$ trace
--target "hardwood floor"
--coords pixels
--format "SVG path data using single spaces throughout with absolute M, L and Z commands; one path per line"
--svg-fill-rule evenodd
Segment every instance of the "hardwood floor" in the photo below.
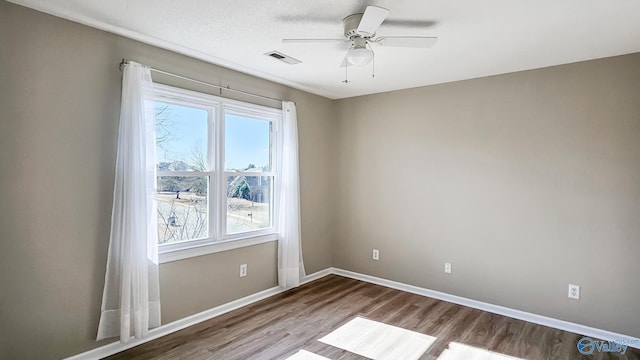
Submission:
M 218 359 L 222 360 L 285 359 L 301 349 L 335 360 L 360 360 L 365 358 L 317 341 L 353 318 L 359 316 L 436 337 L 436 340 L 420 360 L 436 360 L 452 341 L 527 360 L 540 359 L 621 359 L 640 360 L 640 351 L 628 347 L 625 355 L 595 352 L 588 356 L 578 353 L 576 345 L 581 335 L 542 326 L 442 301 L 334 275 L 330 275 L 297 288 L 269 298 L 112 356 L 106 359 Z

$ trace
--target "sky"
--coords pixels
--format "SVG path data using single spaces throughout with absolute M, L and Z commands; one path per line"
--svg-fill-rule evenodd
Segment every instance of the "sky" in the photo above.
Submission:
M 193 164 L 194 152 L 206 155 L 207 137 L 207 111 L 178 105 L 156 102 L 156 131 L 158 135 L 157 148 L 157 157 L 159 162 L 183 161 L 189 164 Z M 270 125 L 268 121 L 260 120 L 234 115 L 226 115 L 225 124 L 225 169 L 245 169 L 250 163 L 258 167 L 269 165 Z M 158 115 L 160 108 L 165 109 Z M 168 134 L 164 140 L 162 134 Z M 165 119 L 159 122 L 158 119 Z

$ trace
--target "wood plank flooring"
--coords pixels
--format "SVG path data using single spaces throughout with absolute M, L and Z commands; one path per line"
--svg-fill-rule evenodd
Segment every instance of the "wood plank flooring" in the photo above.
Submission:
M 640 360 L 640 351 L 628 347 L 625 355 L 595 352 L 588 356 L 578 353 L 576 344 L 581 335 L 542 326 L 442 301 L 334 275 L 329 275 L 313 282 L 125 351 L 107 358 L 111 360 L 122 359 L 168 359 L 265 360 L 285 359 L 303 349 L 333 360 L 361 360 L 365 358 L 317 341 L 353 318 L 359 316 L 436 337 L 436 341 L 420 359 L 425 360 L 436 360 L 452 341 L 528 360 L 581 359 L 605 360 L 616 359 Z

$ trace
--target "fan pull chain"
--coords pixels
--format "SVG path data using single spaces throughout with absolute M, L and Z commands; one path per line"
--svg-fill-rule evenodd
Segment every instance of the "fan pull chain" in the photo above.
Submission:
M 375 78 L 375 53 L 372 52 L 372 78 Z
M 350 82 L 348 79 L 348 61 L 345 67 L 345 80 L 341 81 L 346 84 Z
M 372 78 L 375 78 L 375 53 L 372 48 L 368 41 L 367 43 L 366 41 L 366 46 L 368 47 L 371 52 L 372 56 Z
M 347 84 L 351 81 L 348 80 L 348 72 L 349 62 L 347 59 L 345 65 L 345 80 L 341 81 L 344 83 Z M 351 48 L 350 48 L 347 53 L 347 57 L 351 49 Z M 344 58 L 346 59 L 346 57 Z

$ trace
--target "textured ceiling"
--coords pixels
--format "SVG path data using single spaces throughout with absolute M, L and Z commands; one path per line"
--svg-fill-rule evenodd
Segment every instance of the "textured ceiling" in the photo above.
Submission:
M 454 81 L 630 53 L 640 52 L 640 0 L 484 0 L 434 0 L 373 0 L 367 1 L 345 0 L 308 1 L 292 0 L 253 1 L 245 0 L 10 0 L 15 3 L 175 51 L 334 99 Z M 372 67 L 349 67 L 349 83 L 344 85 L 345 69 L 340 66 L 348 45 L 332 43 L 310 44 L 283 44 L 282 38 L 338 38 L 342 36 L 342 18 L 353 13 L 362 12 L 368 4 L 382 6 L 390 10 L 389 16 L 379 29 L 378 35 L 414 35 L 439 36 L 438 43 L 432 49 L 410 49 L 375 47 L 375 78 L 371 77 Z M 303 62 L 296 65 L 289 65 L 263 55 L 270 50 L 277 50 Z

